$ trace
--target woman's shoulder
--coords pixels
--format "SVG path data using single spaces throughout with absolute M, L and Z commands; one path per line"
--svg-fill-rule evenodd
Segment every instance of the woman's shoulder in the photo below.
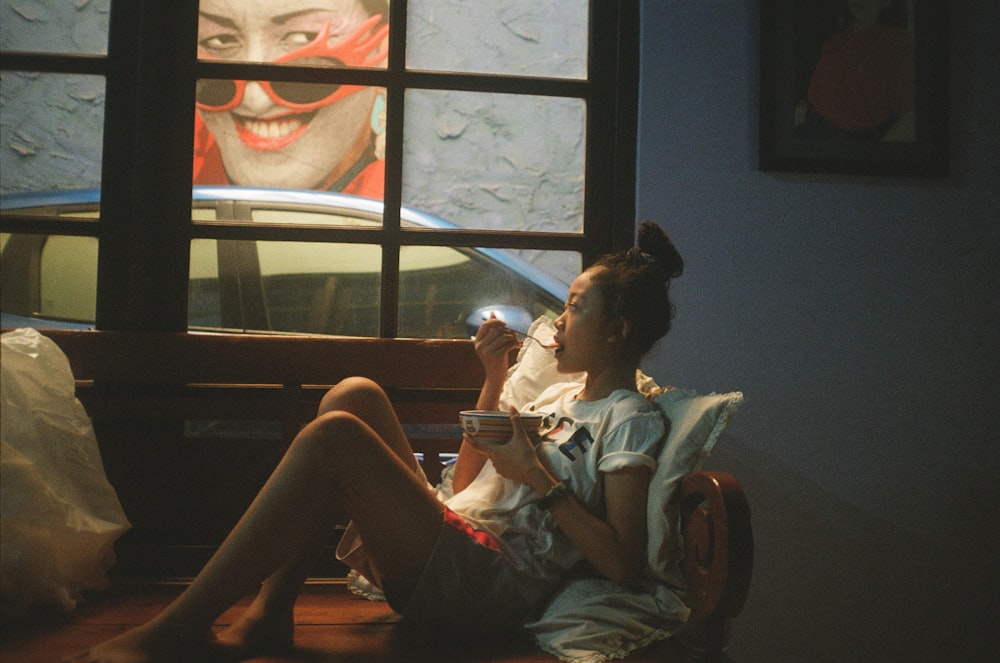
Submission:
M 626 389 L 620 389 L 613 392 L 607 399 L 616 407 L 621 406 L 638 413 L 658 412 L 659 410 L 657 406 L 643 394 L 636 390 Z
M 662 413 L 658 406 L 640 393 L 632 390 L 621 389 L 615 391 L 605 399 L 605 405 L 602 409 L 603 414 L 602 419 L 606 422 L 607 430 L 626 429 L 637 431 L 641 431 L 643 435 L 656 433 L 665 426 Z

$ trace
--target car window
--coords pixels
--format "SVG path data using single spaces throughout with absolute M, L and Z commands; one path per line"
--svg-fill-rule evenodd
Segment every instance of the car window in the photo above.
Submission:
M 376 245 L 326 243 L 211 240 L 192 241 L 189 299 L 189 322 L 192 328 L 311 333 L 356 336 L 378 335 L 382 250 Z M 400 258 L 399 335 L 403 337 L 467 338 L 467 318 L 480 308 L 492 306 L 516 307 L 532 317 L 557 315 L 560 299 L 529 280 L 472 249 L 462 250 L 449 247 L 403 247 Z
M 192 329 L 329 334 L 355 336 L 378 336 L 380 323 L 382 247 L 368 243 L 193 239 L 191 243 L 188 299 L 189 325 Z M 517 255 L 501 250 L 435 246 L 403 246 L 400 251 L 398 319 L 399 336 L 461 338 L 468 336 L 470 315 L 484 307 L 505 307 L 530 320 L 540 315 L 557 316 L 564 294 L 564 284 L 554 282 Z M 95 318 L 98 240 L 92 237 L 3 234 L 2 241 L 4 313 L 92 324 Z M 209 221 L 222 217 L 279 225 L 283 223 L 344 229 L 379 226 L 379 216 L 376 210 L 332 205 L 327 209 L 295 202 L 286 205 L 257 200 L 196 200 L 191 213 L 196 220 Z M 96 202 L 66 202 L 64 193 L 48 204 L 43 196 L 18 213 L 97 218 Z M 403 227 L 444 226 L 446 222 L 429 216 L 409 213 Z M 280 192 L 268 191 L 267 197 L 280 197 Z M 83 200 L 92 193 L 75 196 Z
M 41 300 L 40 316 L 61 320 L 92 322 L 95 316 L 97 281 L 98 239 L 93 237 L 59 236 L 50 236 L 45 243 L 42 253 L 42 262 L 46 267 L 42 272 L 40 284 Z
M 540 315 L 555 316 L 561 301 L 528 279 L 478 253 L 442 247 L 402 247 L 400 263 L 400 335 L 414 337 L 466 338 L 471 331 L 468 325 L 469 317 L 477 310 L 488 307 L 516 308 L 532 319 Z

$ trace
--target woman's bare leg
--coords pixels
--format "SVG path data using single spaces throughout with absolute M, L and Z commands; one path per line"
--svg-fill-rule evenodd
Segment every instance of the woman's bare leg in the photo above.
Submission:
M 374 427 L 351 412 L 335 410 L 325 412 L 301 431 L 245 515 L 195 580 L 182 595 L 151 622 L 99 646 L 74 661 L 173 661 L 181 651 L 201 645 L 209 638 L 214 618 L 277 571 L 274 587 L 288 588 L 280 574 L 292 571 L 289 560 L 305 560 L 317 542 L 330 531 L 329 513 L 340 506 L 351 515 L 364 539 L 367 552 L 377 561 L 385 585 L 405 594 L 413 588 L 435 544 L 441 525 L 442 505 L 414 472 L 410 462 L 402 458 L 375 431 L 392 427 L 388 421 L 373 421 Z
M 317 541 L 306 547 L 304 554 L 292 559 L 266 579 L 254 600 L 237 620 L 217 636 L 220 643 L 243 654 L 257 654 L 268 653 L 288 647 L 292 643 L 294 627 L 294 607 L 301 589 L 328 539 L 325 532 Z M 378 436 L 422 479 L 423 475 L 391 404 L 381 387 L 366 378 L 347 378 L 326 393 L 318 408 L 318 416 L 335 411 L 349 412 L 370 423 Z

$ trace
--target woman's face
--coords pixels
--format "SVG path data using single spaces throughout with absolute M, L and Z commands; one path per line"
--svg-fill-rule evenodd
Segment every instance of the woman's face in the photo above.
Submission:
M 223 111 L 198 110 L 217 143 L 232 184 L 289 188 L 325 188 L 354 163 L 368 143 L 375 88 L 364 88 L 332 103 L 306 112 L 287 107 L 271 97 L 258 82 L 248 81 L 238 105 Z M 359 0 L 202 0 L 200 5 L 199 50 L 203 57 L 244 61 L 272 61 L 311 43 L 326 25 L 330 24 L 330 46 L 355 33 L 368 17 Z
M 601 291 L 593 282 L 591 269 L 580 274 L 571 284 L 563 313 L 555 320 L 557 371 L 565 373 L 592 371 L 604 363 L 615 360 L 607 341 L 617 331 L 606 315 L 605 299 Z

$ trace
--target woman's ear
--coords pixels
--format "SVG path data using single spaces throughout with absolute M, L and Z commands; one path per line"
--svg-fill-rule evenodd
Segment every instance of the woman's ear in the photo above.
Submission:
M 621 342 L 629 336 L 631 329 L 631 325 L 629 321 L 619 315 L 615 323 L 615 331 L 607 339 L 607 343 L 617 343 Z

